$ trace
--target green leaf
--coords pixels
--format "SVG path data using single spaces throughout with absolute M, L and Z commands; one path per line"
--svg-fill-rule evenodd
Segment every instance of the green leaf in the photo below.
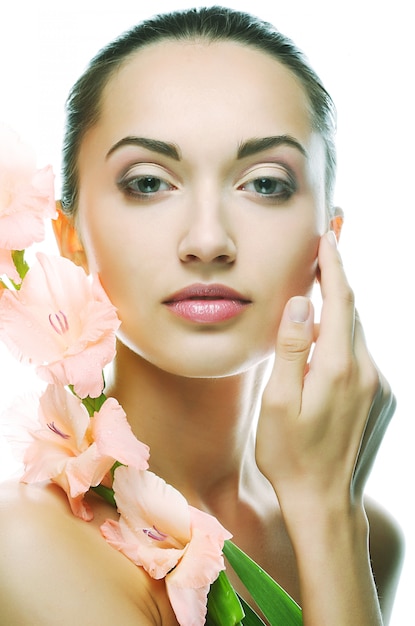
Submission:
M 243 626 L 265 626 L 265 623 L 258 615 L 242 597 L 238 595 L 240 601 L 243 609 L 245 613 L 245 616 L 243 620 Z
M 82 399 L 82 404 L 87 408 L 89 416 L 92 417 L 94 416 L 95 412 L 98 412 L 106 400 L 106 396 L 103 392 L 99 397 L 95 398 L 88 396 Z
M 119 467 L 125 465 L 117 461 L 115 461 L 113 465 L 110 470 L 110 471 L 112 478 L 113 480 L 114 478 L 115 470 Z
M 207 615 L 205 625 L 210 626 L 240 626 L 244 617 L 244 612 L 238 597 L 235 592 L 225 572 L 221 571 L 218 577 L 211 586 L 208 596 Z
M 270 622 L 271 626 L 303 626 L 302 613 L 301 609 L 298 605 L 281 586 L 277 583 L 257 564 L 247 555 L 234 544 L 230 541 L 226 540 L 224 545 L 223 552 L 232 567 L 240 579 L 248 590 L 266 618 Z
M 68 385 L 69 390 L 77 397 L 81 400 L 82 403 L 86 408 L 90 417 L 93 417 L 95 413 L 99 411 L 104 403 L 107 399 L 107 397 L 103 391 L 97 398 L 93 398 L 87 395 L 85 398 L 80 398 L 75 391 L 73 385 Z M 105 383 L 104 372 L 102 372 L 103 384 L 103 388 L 105 388 Z
M 29 266 L 25 259 L 25 250 L 12 250 L 12 259 L 14 263 L 16 269 L 21 279 L 23 280 L 25 276 L 29 269 Z M 20 289 L 21 284 L 17 284 L 11 281 L 16 289 Z

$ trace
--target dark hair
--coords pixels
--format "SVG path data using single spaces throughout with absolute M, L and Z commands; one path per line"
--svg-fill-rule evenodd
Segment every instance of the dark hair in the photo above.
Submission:
M 210 42 L 228 40 L 251 46 L 272 56 L 290 69 L 302 84 L 311 104 L 313 124 L 324 140 L 326 149 L 326 203 L 331 208 L 336 166 L 336 156 L 334 143 L 335 125 L 335 109 L 332 99 L 303 54 L 290 39 L 278 32 L 272 25 L 246 13 L 218 6 L 204 8 L 197 8 L 158 15 L 144 21 L 123 34 L 117 39 L 98 52 L 71 90 L 66 104 L 67 120 L 64 139 L 62 177 L 62 209 L 69 214 L 76 210 L 78 193 L 78 180 L 77 163 L 81 143 L 86 131 L 98 121 L 103 90 L 113 74 L 131 55 L 144 46 L 167 39 L 180 40 L 206 40 Z

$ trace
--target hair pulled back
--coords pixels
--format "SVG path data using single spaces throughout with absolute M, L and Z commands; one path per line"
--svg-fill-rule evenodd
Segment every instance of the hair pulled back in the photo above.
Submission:
M 268 54 L 289 68 L 301 83 L 309 99 L 314 127 L 321 135 L 325 143 L 326 153 L 326 203 L 330 211 L 332 202 L 336 165 L 336 157 L 334 141 L 335 127 L 335 108 L 331 98 L 304 55 L 291 40 L 276 30 L 274 26 L 249 14 L 220 6 L 197 8 L 157 15 L 138 24 L 98 52 L 82 75 L 71 89 L 66 104 L 66 125 L 64 138 L 62 168 L 62 208 L 68 215 L 76 211 L 78 196 L 78 177 L 77 164 L 80 147 L 85 134 L 99 119 L 103 91 L 113 74 L 131 55 L 144 46 L 165 40 L 232 41 L 255 48 Z

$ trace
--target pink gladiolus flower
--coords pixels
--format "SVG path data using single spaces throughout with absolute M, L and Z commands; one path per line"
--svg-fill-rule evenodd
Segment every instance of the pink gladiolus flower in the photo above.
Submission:
M 6 126 L 0 124 L 0 249 L 11 250 L 23 250 L 33 243 L 43 241 L 45 234 L 44 219 L 57 217 L 54 196 L 54 176 L 50 166 L 40 169 L 36 169 L 34 154 L 29 147 L 22 142 L 17 134 Z
M 113 486 L 118 509 L 121 515 L 119 522 L 108 520 L 101 526 L 101 531 L 106 540 L 138 566 L 142 566 L 151 577 L 158 579 L 165 578 L 166 588 L 172 607 L 181 626 L 202 626 L 205 622 L 207 596 L 210 586 L 225 567 L 222 554 L 223 542 L 232 536 L 214 517 L 190 506 L 179 492 L 153 473 L 139 471 L 131 467 L 119 467 L 115 473 Z
M 12 258 L 12 250 L 6 250 L 0 249 L 0 276 L 5 274 L 7 276 L 16 283 L 20 283 L 21 281 L 20 277 L 17 271 Z
M 37 425 L 30 433 L 33 440 L 27 449 L 24 457 L 25 471 L 20 481 L 28 483 L 50 480 L 58 485 L 66 492 L 73 514 L 87 521 L 92 520 L 92 512 L 83 497 L 90 487 L 100 484 L 116 460 L 142 470 L 148 469 L 149 448 L 135 438 L 127 421 L 125 413 L 116 400 L 109 397 L 91 419 L 80 400 L 61 386 L 49 385 L 40 400 Z
M 115 308 L 110 302 L 97 277 L 90 281 L 83 269 L 63 257 L 52 257 L 38 252 L 37 261 L 28 272 L 19 291 L 6 291 L 0 300 L 0 336 L 8 346 L 19 358 L 37 364 L 37 372 L 46 382 L 65 385 L 73 385 L 76 393 L 81 397 L 98 397 L 103 389 L 102 369 L 115 356 L 115 332 L 120 323 Z

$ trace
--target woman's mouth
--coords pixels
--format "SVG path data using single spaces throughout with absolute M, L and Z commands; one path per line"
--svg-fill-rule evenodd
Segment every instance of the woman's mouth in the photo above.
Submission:
M 247 298 L 238 292 L 224 285 L 218 284 L 193 284 L 182 289 L 176 292 L 167 298 L 164 303 L 171 312 L 177 316 L 194 323 L 201 324 L 213 324 L 223 322 L 233 318 L 240 314 L 251 304 L 251 300 Z

